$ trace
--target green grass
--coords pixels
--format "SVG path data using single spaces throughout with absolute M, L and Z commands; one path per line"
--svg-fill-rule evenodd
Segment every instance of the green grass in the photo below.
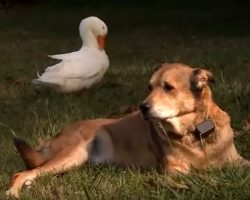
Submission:
M 24 165 L 14 148 L 12 142 L 13 135 L 24 138 L 31 144 L 35 144 L 38 138 L 46 138 L 54 135 L 64 126 L 77 120 L 101 117 L 119 116 L 121 106 L 138 105 L 147 94 L 147 82 L 157 63 L 178 61 L 194 66 L 205 66 L 213 71 L 217 82 L 213 87 L 214 97 L 219 105 L 231 115 L 233 128 L 240 129 L 244 120 L 250 116 L 250 42 L 248 18 L 248 9 L 243 5 L 229 5 L 223 6 L 199 5 L 191 6 L 187 3 L 184 8 L 179 4 L 168 6 L 168 4 L 138 5 L 121 5 L 111 4 L 98 6 L 98 2 L 93 6 L 81 4 L 67 6 L 54 3 L 48 4 L 39 4 L 25 7 L 17 5 L 0 15 L 0 147 L 0 199 L 6 199 L 5 192 L 9 178 L 15 172 L 24 169 Z M 194 172 L 189 175 L 170 178 L 166 175 L 157 174 L 154 170 L 145 172 L 137 169 L 120 169 L 110 166 L 84 166 L 63 175 L 41 177 L 31 189 L 24 189 L 22 199 L 164 199 L 250 199 L 250 178 L 249 171 L 237 168 L 231 168 L 220 170 L 214 170 L 201 174 Z M 42 71 L 46 65 L 54 63 L 46 55 L 73 51 L 80 47 L 80 40 L 78 36 L 78 26 L 80 19 L 90 15 L 96 15 L 105 20 L 109 27 L 107 50 L 111 63 L 110 68 L 101 84 L 89 90 L 78 94 L 62 95 L 51 93 L 44 95 L 37 95 L 30 86 L 30 80 L 36 76 L 36 71 Z M 236 138 L 237 150 L 249 160 L 250 137 L 249 132 Z M 28 84 L 22 85 L 12 85 L 7 82 L 6 77 L 22 80 Z M 189 189 L 182 189 L 175 183 L 181 183 L 186 185 Z

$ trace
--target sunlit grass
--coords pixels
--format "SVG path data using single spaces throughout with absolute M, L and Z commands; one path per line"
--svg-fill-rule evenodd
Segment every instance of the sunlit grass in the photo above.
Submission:
M 130 6 L 103 5 L 99 8 L 83 5 L 70 7 L 41 4 L 26 7 L 18 6 L 14 7 L 0 17 L 0 133 L 0 199 L 6 199 L 5 192 L 9 178 L 15 172 L 24 169 L 24 165 L 14 149 L 12 142 L 13 135 L 23 138 L 33 145 L 37 142 L 39 138 L 44 139 L 53 136 L 63 127 L 74 121 L 99 117 L 111 117 L 121 115 L 120 110 L 121 106 L 131 106 L 138 105 L 147 93 L 147 82 L 156 65 L 161 62 L 183 62 L 193 66 L 204 66 L 213 71 L 216 78 L 216 84 L 213 85 L 214 97 L 220 106 L 231 115 L 233 128 L 240 129 L 244 120 L 250 116 L 250 89 L 249 85 L 250 77 L 250 37 L 243 30 L 239 29 L 240 24 L 234 19 L 229 24 L 228 20 L 239 15 L 239 20 L 244 17 L 244 7 L 236 8 L 232 10 L 211 10 L 203 11 L 197 8 L 180 8 L 166 9 L 160 5 L 148 6 Z M 24 190 L 22 199 L 197 199 L 248 199 L 250 195 L 250 180 L 249 171 L 242 169 L 232 169 L 214 170 L 201 174 L 194 172 L 190 175 L 170 178 L 166 175 L 161 175 L 152 170 L 147 172 L 136 169 L 120 169 L 110 166 L 86 166 L 58 176 L 48 175 L 40 178 L 32 188 Z M 78 36 L 78 25 L 80 20 L 87 15 L 96 15 L 104 19 L 109 27 L 107 50 L 111 63 L 110 68 L 101 83 L 87 91 L 76 94 L 62 95 L 51 93 L 37 95 L 30 86 L 30 80 L 35 77 L 37 71 L 42 71 L 47 64 L 55 63 L 45 55 L 73 51 L 80 47 L 80 40 Z M 241 154 L 250 159 L 249 149 L 250 139 L 249 133 L 236 138 L 236 145 Z M 21 84 L 12 84 L 8 79 L 21 80 Z M 177 188 L 179 183 L 186 185 L 188 189 Z M 171 179 L 178 184 L 173 184 Z

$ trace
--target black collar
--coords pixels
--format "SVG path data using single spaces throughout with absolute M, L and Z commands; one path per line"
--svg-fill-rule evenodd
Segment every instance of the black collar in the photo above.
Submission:
M 205 138 L 209 136 L 215 129 L 215 127 L 214 123 L 211 118 L 207 118 L 209 119 L 206 119 L 202 122 L 198 124 L 195 128 L 194 133 L 196 137 L 196 138 L 200 140 Z M 160 126 L 159 128 L 163 135 L 169 139 L 170 139 L 169 137 L 171 134 L 171 138 L 175 138 L 177 139 L 181 137 L 177 134 L 170 132 L 172 131 L 167 131 L 160 125 L 159 125 Z M 153 122 L 150 122 L 150 126 L 151 132 L 158 132 L 155 129 Z

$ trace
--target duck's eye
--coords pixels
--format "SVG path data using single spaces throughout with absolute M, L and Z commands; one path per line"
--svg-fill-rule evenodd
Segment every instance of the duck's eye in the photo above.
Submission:
M 103 25 L 102 27 L 103 31 L 105 28 Z
M 148 90 L 151 91 L 152 91 L 152 85 L 150 83 L 148 86 Z
M 166 83 L 163 83 L 163 87 L 164 91 L 168 92 L 174 89 L 174 87 L 168 83 L 164 82 Z

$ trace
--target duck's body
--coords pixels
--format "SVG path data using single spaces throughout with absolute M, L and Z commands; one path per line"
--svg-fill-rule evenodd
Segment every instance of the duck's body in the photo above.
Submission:
M 105 52 L 104 47 L 104 38 L 107 33 L 107 28 L 105 24 L 99 19 L 95 17 L 90 17 L 83 20 L 80 25 L 80 34 L 83 41 L 83 45 L 81 49 L 75 52 L 64 54 L 53 55 L 48 57 L 56 59 L 61 60 L 61 62 L 55 65 L 46 68 L 45 72 L 40 76 L 32 81 L 33 86 L 38 89 L 43 88 L 49 88 L 54 90 L 58 92 L 67 93 L 79 91 L 85 88 L 89 88 L 93 85 L 100 81 L 103 77 L 109 66 L 109 61 L 108 57 Z

